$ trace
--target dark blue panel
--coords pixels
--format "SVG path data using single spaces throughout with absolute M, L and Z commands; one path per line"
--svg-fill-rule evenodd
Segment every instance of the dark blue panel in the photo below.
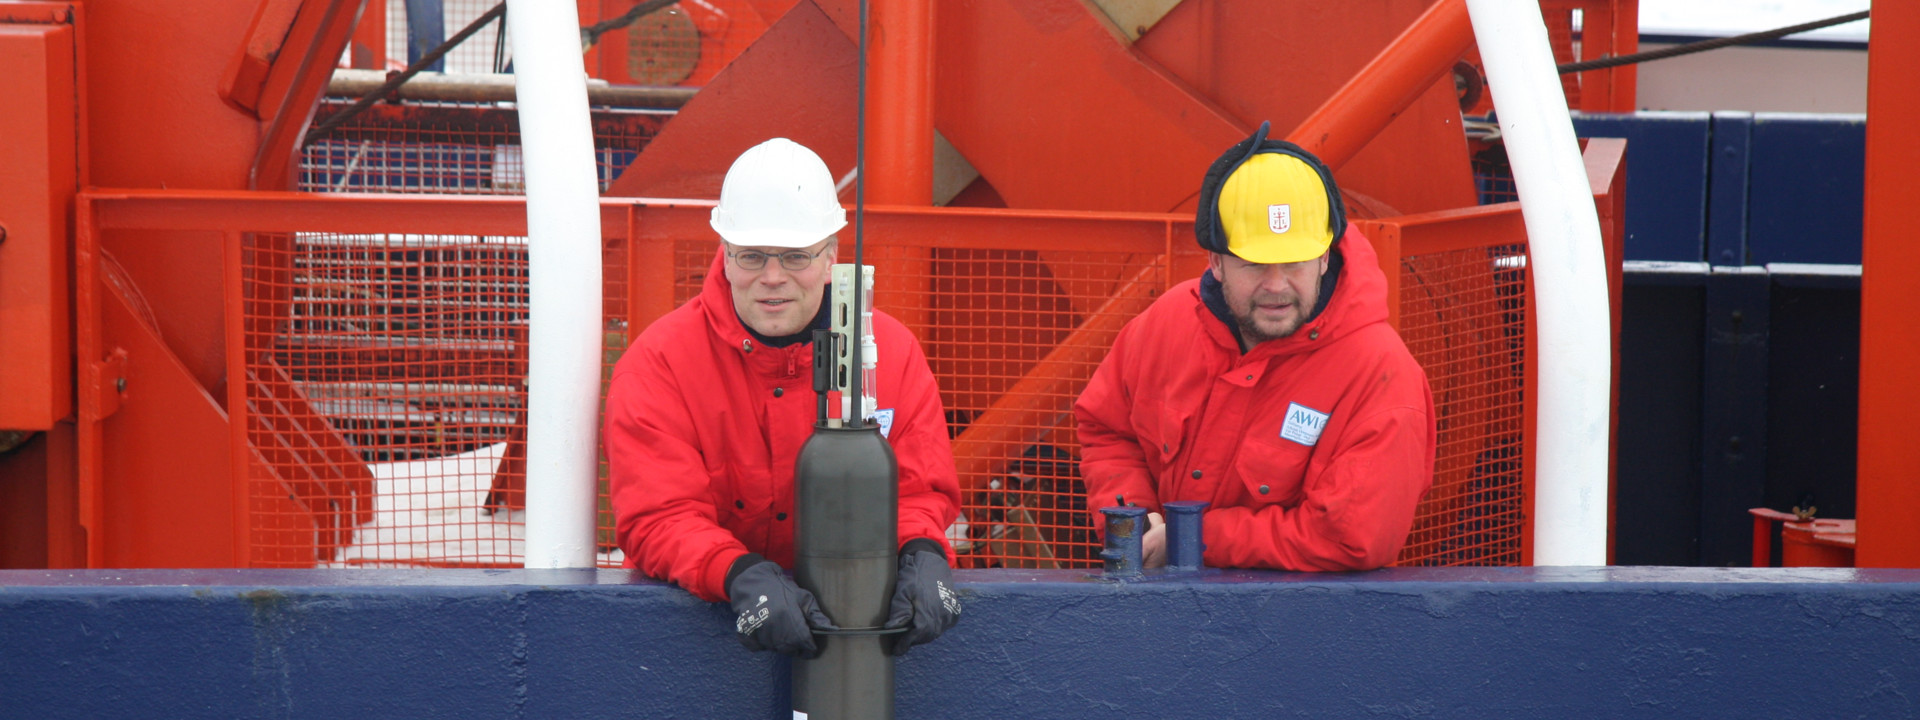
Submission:
M 1793 276 L 1771 267 L 1773 281 L 1769 339 L 1769 379 L 1767 386 L 1770 443 L 1768 447 L 1766 506 L 1783 511 L 1810 504 L 1818 508 L 1818 517 L 1856 518 L 1855 487 L 1858 438 L 1860 314 L 1859 276 L 1844 275 Z
M 1618 137 L 1627 139 L 1626 223 L 1625 260 L 1700 261 L 1705 259 L 1707 181 L 1710 117 L 1709 113 L 1645 112 L 1628 115 L 1604 114 L 1576 114 L 1573 120 L 1576 133 L 1582 137 Z
M 1771 281 L 1764 267 L 1714 267 L 1708 279 L 1705 305 L 1701 432 L 1700 564 L 1722 566 L 1751 564 L 1752 526 L 1748 510 L 1763 505 L 1768 441 L 1767 398 Z
M 1614 561 L 1623 565 L 1695 565 L 1699 563 L 1701 444 L 1701 391 L 1706 264 L 1695 262 L 1699 272 L 1637 272 L 1630 266 L 1624 277 L 1621 311 L 1619 389 L 1617 410 Z
M 1120 584 L 1094 581 L 1076 571 L 962 571 L 956 574 L 967 613 L 949 635 L 898 660 L 899 718 L 1268 717 L 1902 717 L 1917 711 L 1909 689 L 1920 684 L 1920 570 L 1641 568 L 1408 568 L 1353 575 L 1210 571 Z M 738 648 L 724 607 L 695 600 L 682 590 L 617 572 L 397 573 L 195 571 L 170 578 L 162 573 L 0 571 L 0 717 L 341 718 L 788 717 L 786 663 Z
M 1754 116 L 1749 184 L 1748 264 L 1797 263 L 1861 264 L 1865 126 L 1864 115 L 1826 116 L 1758 113 Z
M 1711 264 L 1734 266 L 1749 264 L 1747 253 L 1748 178 L 1752 125 L 1752 112 L 1714 112 L 1712 123 L 1712 155 L 1709 175 L 1710 191 L 1708 210 L 1708 260 Z

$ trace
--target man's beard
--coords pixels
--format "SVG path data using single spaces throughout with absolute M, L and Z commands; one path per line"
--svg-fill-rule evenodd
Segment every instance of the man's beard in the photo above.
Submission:
M 1270 334 L 1259 326 L 1253 319 L 1254 309 L 1263 298 L 1250 298 L 1244 312 L 1235 312 L 1235 320 L 1242 338 L 1251 346 L 1270 340 L 1285 338 L 1291 335 L 1304 325 L 1305 319 L 1301 300 L 1297 295 L 1291 302 L 1295 313 L 1281 325 L 1276 334 Z
M 1249 318 L 1237 318 L 1242 337 L 1252 346 L 1267 341 L 1290 337 L 1303 323 L 1296 320 L 1288 323 L 1278 335 L 1268 335 L 1262 330 Z

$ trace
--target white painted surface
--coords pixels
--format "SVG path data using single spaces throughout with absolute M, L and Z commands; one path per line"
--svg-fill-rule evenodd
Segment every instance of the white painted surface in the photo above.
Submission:
M 1541 15 L 1533 0 L 1466 0 L 1513 170 L 1529 241 L 1533 285 L 1538 316 L 1539 378 L 1537 413 L 1534 564 L 1548 566 L 1595 566 L 1606 565 L 1611 365 L 1609 304 L 1604 254 L 1595 206 Z
M 417 567 L 421 565 L 516 563 L 524 549 L 524 512 L 511 511 L 488 515 L 481 508 L 506 445 L 502 443 L 455 455 L 423 460 L 371 464 L 375 494 L 373 519 L 356 529 L 351 546 L 343 549 L 335 561 L 321 567 Z M 595 557 L 602 567 L 617 567 L 624 558 L 618 549 Z
M 529 294 L 530 298 L 526 561 L 527 568 L 582 568 L 594 566 L 594 527 L 597 471 L 596 444 L 602 352 L 602 259 L 597 178 L 575 1 L 571 0 L 509 0 L 508 24 L 513 50 L 525 173 L 529 236 Z
M 1638 13 L 1640 34 L 1691 35 L 1709 37 L 1719 37 L 1763 31 L 1838 16 L 1869 9 L 1870 0 L 1640 0 Z M 1871 20 L 1863 20 L 1792 36 L 1796 39 L 1853 42 L 1866 42 Z
M 1636 107 L 1649 110 L 1851 113 L 1864 113 L 1866 94 L 1866 42 L 1871 20 L 1862 20 L 1787 37 L 1785 45 L 1733 47 L 1639 64 Z M 1672 47 L 1675 42 L 1650 42 L 1649 38 L 1708 39 L 1769 30 L 1866 10 L 1870 0 L 1640 0 L 1639 19 L 1642 52 Z M 1856 44 L 1852 49 L 1830 47 L 1791 47 L 1793 40 Z
M 1864 113 L 1866 106 L 1867 53 L 1863 50 L 1813 49 L 1778 47 L 1732 47 L 1641 64 L 1637 77 L 1637 107 L 1649 110 L 1723 110 L 1764 112 Z M 1654 50 L 1671 45 L 1642 43 L 1641 50 Z

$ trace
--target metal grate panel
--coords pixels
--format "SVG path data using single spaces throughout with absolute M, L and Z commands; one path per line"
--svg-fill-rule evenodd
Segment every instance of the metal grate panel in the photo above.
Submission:
M 255 566 L 511 566 L 519 563 L 523 533 L 519 504 L 508 494 L 524 486 L 524 450 L 527 305 L 526 238 L 387 234 L 347 235 L 297 233 L 248 235 L 242 242 L 243 338 L 248 385 L 249 443 L 255 453 L 250 475 L 252 554 Z M 624 347 L 624 333 L 614 333 L 608 343 Z
M 1524 404 L 1528 299 L 1525 245 L 1502 245 L 1407 257 L 1402 259 L 1401 333 L 1415 357 L 1427 371 L 1436 407 L 1438 434 L 1434 484 L 1417 511 L 1414 529 L 1398 561 L 1403 565 L 1520 565 L 1526 504 L 1522 459 L 1525 443 Z
M 520 558 L 525 419 L 526 243 L 521 237 L 293 234 L 248 236 L 245 279 L 254 554 L 256 565 L 514 565 Z M 1117 323 L 1079 332 L 1089 315 L 1135 295 L 1128 318 L 1167 285 L 1166 268 L 1131 254 L 894 246 L 869 250 L 882 276 L 882 305 L 915 329 L 938 380 L 957 448 L 966 448 L 975 424 L 1006 406 L 1039 407 L 1039 423 L 1003 430 L 1016 439 L 992 457 L 963 460 L 964 513 L 949 532 L 967 567 L 1094 567 L 1098 559 L 1078 470 L 1070 406 L 1118 330 Z M 1436 478 L 1401 560 L 1402 564 L 1517 564 L 1521 551 L 1525 285 L 1525 247 L 1509 245 L 1403 258 L 1402 332 L 1433 385 L 1441 426 Z M 607 256 L 605 363 L 609 371 L 634 333 L 627 320 L 626 254 L 617 243 Z M 674 243 L 674 304 L 697 293 L 713 255 L 710 240 Z M 616 566 L 602 458 L 601 564 Z M 1046 365 L 1059 381 L 1031 384 Z M 1152 292 L 1129 291 L 1144 278 Z
M 404 106 L 377 106 L 352 119 L 300 152 L 299 190 L 314 192 L 359 192 L 467 194 L 523 194 L 524 176 L 517 116 L 512 110 L 478 105 L 416 104 Z M 601 191 L 606 190 L 649 142 L 669 115 L 647 111 L 618 111 L 602 109 L 593 113 L 595 156 Z M 322 104 L 316 116 L 322 118 L 351 104 L 334 98 Z

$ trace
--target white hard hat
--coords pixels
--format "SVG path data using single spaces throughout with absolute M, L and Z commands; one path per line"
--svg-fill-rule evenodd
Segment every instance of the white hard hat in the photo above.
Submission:
M 823 240 L 846 226 L 846 213 L 838 200 L 834 181 L 825 163 L 811 150 L 786 138 L 774 138 L 745 151 L 734 161 L 723 182 L 719 204 L 712 210 L 710 226 L 728 242 L 741 246 L 805 248 Z

